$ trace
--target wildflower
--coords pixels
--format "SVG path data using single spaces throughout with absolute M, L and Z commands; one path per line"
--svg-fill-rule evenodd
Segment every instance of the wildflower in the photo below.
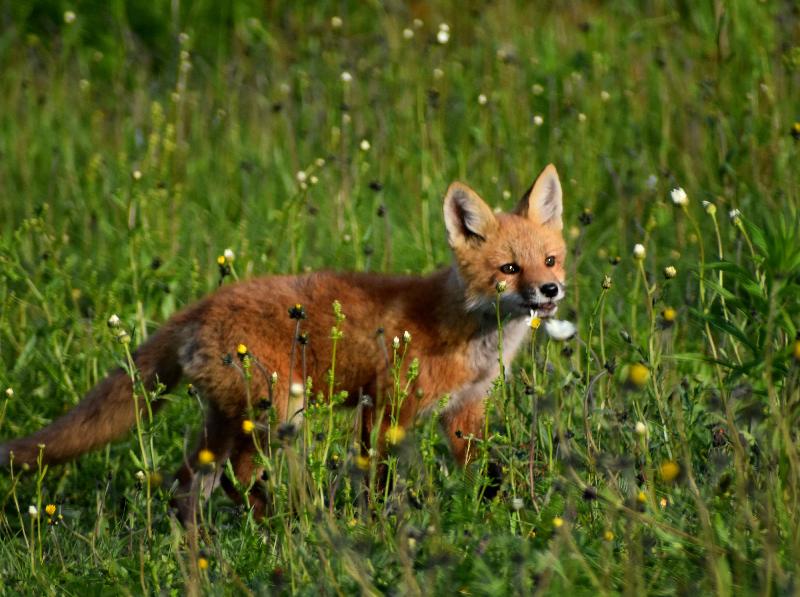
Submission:
M 676 316 L 676 310 L 671 307 L 667 307 L 663 309 L 661 314 L 664 324 L 671 324 L 675 322 Z
M 741 224 L 741 213 L 739 209 L 733 209 L 729 211 L 729 218 L 733 224 L 737 226 Z
M 602 282 L 602 289 L 605 290 L 609 290 L 612 286 L 612 279 L 609 275 L 604 275 Z
M 671 266 L 666 266 L 663 271 L 663 272 L 665 279 L 671 279 L 676 277 L 677 273 L 677 271 L 675 267 L 670 265 Z
M 545 330 L 552 339 L 559 341 L 565 341 L 570 339 L 576 334 L 577 330 L 574 324 L 568 321 L 563 320 L 547 319 L 545 322 Z
M 317 176 L 313 175 L 309 178 L 309 182 L 312 186 L 317 184 L 319 180 Z
M 237 347 L 237 355 L 238 355 L 240 359 L 242 359 L 248 355 L 248 350 L 246 345 L 240 343 Z
M 633 249 L 633 253 L 634 259 L 641 261 L 645 258 L 646 252 L 644 245 L 640 243 L 636 243 Z
M 367 139 L 363 139 L 360 143 L 360 149 L 365 152 L 369 151 L 371 147 L 370 143 Z
M 615 537 L 613 532 L 610 530 L 606 530 L 604 533 L 603 537 L 606 541 L 610 542 L 614 540 Z
M 411 335 L 409 331 L 405 330 L 403 333 L 403 342 L 406 344 L 410 343 L 411 339 Z
M 538 114 L 536 114 L 533 119 L 533 121 L 534 125 L 538 127 L 542 126 L 544 121 L 542 116 Z
M 645 423 L 644 422 L 638 421 L 635 425 L 635 432 L 639 435 L 644 437 L 647 433 L 647 427 Z
M 252 433 L 255 428 L 255 425 L 253 421 L 249 419 L 245 419 L 242 423 L 242 431 L 246 434 Z
M 290 386 L 290 395 L 293 397 L 298 397 L 303 395 L 304 391 L 304 387 L 302 383 L 298 382 L 293 382 Z
M 355 459 L 355 464 L 358 469 L 365 471 L 369 468 L 369 458 L 363 455 L 358 455 Z
M 800 361 L 800 339 L 796 339 L 794 343 L 793 348 L 793 356 L 795 360 Z M 13 390 L 10 388 L 6 390 L 6 394 L 10 397 L 13 396 Z
M 145 473 L 141 470 L 140 470 L 135 473 L 135 475 L 136 479 L 141 482 L 142 481 L 144 481 L 145 477 Z
M 482 93 L 478 95 L 478 101 L 479 105 L 486 105 L 488 101 L 488 99 L 486 95 Z
M 707 201 L 703 201 L 702 204 L 704 209 L 708 215 L 713 216 L 716 214 L 716 206 L 712 203 Z
M 400 345 L 400 340 L 398 336 L 394 336 L 392 343 L 392 345 L 394 349 L 398 349 Z
M 9 387 L 5 389 L 5 394 L 8 400 L 14 397 L 14 391 L 12 387 Z
M 448 43 L 450 36 L 449 30 L 440 28 L 436 36 L 438 43 L 443 45 Z
M 637 495 L 636 498 L 639 503 L 644 503 L 648 500 L 644 491 L 640 490 Z
M 538 329 L 541 324 L 541 319 L 538 315 L 538 312 L 531 310 L 529 317 L 524 320 L 527 326 L 534 330 Z
M 414 36 L 414 32 L 413 30 L 409 28 L 404 28 L 402 34 L 404 39 L 409 40 L 413 38 Z
M 519 497 L 514 497 L 516 498 L 513 498 L 511 503 L 512 507 L 513 510 L 517 511 L 521 510 L 524 506 L 524 501 L 523 499 Z
M 444 72 L 443 70 L 439 68 L 434 68 L 433 73 L 434 79 L 440 79 L 444 76 Z
M 352 518 L 347 523 L 350 528 L 353 528 L 357 526 L 358 525 L 358 521 L 356 518 Z
M 675 205 L 682 206 L 688 205 L 688 197 L 684 189 L 680 187 L 678 187 L 671 190 L 670 194 L 672 201 Z
M 306 313 L 304 308 L 300 303 L 296 304 L 288 310 L 290 318 L 297 320 L 301 320 L 306 318 Z
M 118 334 L 116 336 L 117 341 L 122 344 L 129 344 L 130 342 L 130 337 L 126 330 L 120 330 Z
M 649 379 L 650 373 L 647 367 L 641 363 L 634 363 L 629 366 L 627 380 L 629 384 L 637 388 L 643 388 Z
M 501 294 L 506 291 L 507 287 L 507 283 L 505 280 L 501 280 L 496 283 L 496 289 L 497 293 Z
M 532 85 L 531 90 L 533 94 L 538 96 L 542 94 L 544 90 L 543 86 L 537 83 Z
M 680 466 L 676 462 L 672 461 L 665 461 L 659 468 L 659 473 L 661 477 L 665 482 L 670 483 L 676 479 L 680 473 Z
M 202 570 L 206 570 L 209 566 L 209 562 L 207 558 L 201 556 L 201 557 L 198 558 L 197 563 L 198 569 L 202 571 Z
M 118 328 L 121 322 L 120 318 L 115 314 L 113 314 L 108 318 L 107 323 L 108 327 L 112 329 Z
M 276 371 L 273 371 L 270 378 L 271 384 L 274 385 L 277 383 L 278 379 L 278 375 Z
M 668 502 L 667 498 L 663 497 L 662 497 L 659 502 L 660 507 L 663 509 L 664 509 L 668 506 Z
M 340 76 L 341 79 L 343 83 L 349 84 L 353 79 L 352 75 L 347 71 L 343 71 Z
M 36 506 L 34 505 L 30 505 L 28 509 L 28 514 L 33 518 L 34 518 L 38 517 L 38 510 Z
M 47 504 L 45 508 L 45 512 L 50 516 L 52 517 L 55 513 L 57 509 L 55 505 L 53 504 Z
M 219 255 L 216 260 L 218 265 L 222 267 L 223 266 L 226 264 L 226 259 L 224 255 Z
M 796 140 L 800 140 L 800 122 L 795 122 L 792 127 L 790 135 Z
M 76 18 L 76 14 L 73 10 L 68 10 L 64 12 L 63 18 L 65 23 L 67 24 L 71 24 L 75 22 Z
M 139 181 L 142 177 L 142 172 L 138 169 L 134 169 L 131 174 L 132 178 L 136 181 Z
M 555 529 L 561 528 L 564 524 L 564 522 L 563 518 L 556 516 L 558 517 L 554 517 L 552 522 Z
M 392 445 L 396 445 L 402 442 L 406 435 L 406 431 L 402 426 L 396 425 L 391 425 L 387 430 L 385 436 L 388 443 Z
M 502 193 L 503 199 L 507 200 L 511 198 L 511 191 L 507 189 L 504 189 Z
M 605 90 L 601 90 L 600 97 L 603 102 L 607 102 L 610 98 L 610 93 Z
M 198 461 L 201 465 L 206 466 L 213 464 L 215 458 L 214 454 L 211 450 L 207 449 L 203 449 L 199 451 L 198 456 Z
M 334 29 L 338 29 L 342 27 L 343 21 L 340 16 L 333 16 L 331 19 L 331 27 Z
M 586 121 L 587 117 L 585 113 L 580 112 L 578 115 L 578 121 L 582 123 Z
M 414 28 L 419 29 L 423 27 L 424 23 L 422 20 L 423 19 L 415 18 L 412 21 Z

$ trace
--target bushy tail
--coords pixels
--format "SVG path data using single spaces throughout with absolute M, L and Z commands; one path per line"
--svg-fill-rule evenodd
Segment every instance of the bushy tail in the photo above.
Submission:
M 43 462 L 49 464 L 67 461 L 106 444 L 122 435 L 136 423 L 136 413 L 130 376 L 123 369 L 116 369 L 89 391 L 82 401 L 66 414 L 40 430 L 26 437 L 13 440 L 0 445 L 0 464 L 7 466 L 12 459 L 15 466 L 25 464 L 35 465 L 43 444 Z M 157 381 L 169 388 L 179 381 L 182 373 L 178 358 L 178 326 L 169 322 L 134 353 L 134 360 L 146 389 L 152 389 Z M 138 401 L 140 412 L 145 416 L 145 406 L 140 396 Z M 155 401 L 151 407 L 156 408 L 162 401 Z

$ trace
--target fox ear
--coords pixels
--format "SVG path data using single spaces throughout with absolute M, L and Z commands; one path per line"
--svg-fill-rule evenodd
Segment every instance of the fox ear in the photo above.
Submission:
M 529 191 L 525 194 L 515 209 L 513 213 L 525 217 L 538 224 L 548 226 L 558 230 L 563 229 L 562 214 L 562 190 L 557 170 L 553 164 L 548 164 L 539 175 Z
M 470 187 L 458 182 L 454 182 L 449 186 L 444 202 L 444 217 L 450 246 L 454 247 L 465 242 L 475 240 L 481 241 L 485 240 L 488 234 L 497 227 L 497 221 L 492 211 L 484 201 Z

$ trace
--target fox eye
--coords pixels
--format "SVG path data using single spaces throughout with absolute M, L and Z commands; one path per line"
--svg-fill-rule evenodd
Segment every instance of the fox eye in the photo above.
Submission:
M 502 273 L 509 275 L 516 274 L 520 272 L 520 268 L 518 264 L 514 263 L 508 263 L 503 265 L 499 268 Z
M 548 267 L 552 267 L 555 265 L 556 259 L 554 256 L 547 256 L 545 260 L 545 265 Z

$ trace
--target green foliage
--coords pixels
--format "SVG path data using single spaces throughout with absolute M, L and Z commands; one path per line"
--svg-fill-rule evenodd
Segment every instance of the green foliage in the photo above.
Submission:
M 262 457 L 268 474 L 253 485 L 268 491 L 271 512 L 263 523 L 219 494 L 203 502 L 203 532 L 195 536 L 178 525 L 170 508 L 172 467 L 180 466 L 202 411 L 191 390 L 139 396 L 169 402 L 157 417 L 115 445 L 37 474 L 0 475 L 0 580 L 9 593 L 365 593 L 438 594 L 579 593 L 793 592 L 800 558 L 800 457 L 797 438 L 800 397 L 800 203 L 798 199 L 798 15 L 790 3 L 771 2 L 562 4 L 514 2 L 369 3 L 237 2 L 0 2 L 0 390 L 0 437 L 26 435 L 64 412 L 113 367 L 128 364 L 128 344 L 105 322 L 115 312 L 133 347 L 178 309 L 217 287 L 248 276 L 325 269 L 424 273 L 450 261 L 439 205 L 449 181 L 463 179 L 496 207 L 509 209 L 546 163 L 555 162 L 564 183 L 570 290 L 559 315 L 577 322 L 579 339 L 555 343 L 540 329 L 491 394 L 488 439 L 475 441 L 476 463 L 459 471 L 437 429 L 437 412 L 401 435 L 384 463 L 353 451 L 357 410 L 329 407 L 346 399 L 329 388 L 305 388 L 309 404 L 299 433 L 275 437 Z M 419 364 L 404 359 L 409 338 L 392 352 L 395 405 L 403 399 Z M 685 209 L 671 204 L 669 190 L 680 185 L 689 195 Z M 647 247 L 643 262 L 630 255 L 635 242 Z M 257 363 L 242 360 L 242 375 L 256 375 Z M 230 246 L 236 259 L 216 260 Z M 334 327 L 335 342 L 349 339 Z

